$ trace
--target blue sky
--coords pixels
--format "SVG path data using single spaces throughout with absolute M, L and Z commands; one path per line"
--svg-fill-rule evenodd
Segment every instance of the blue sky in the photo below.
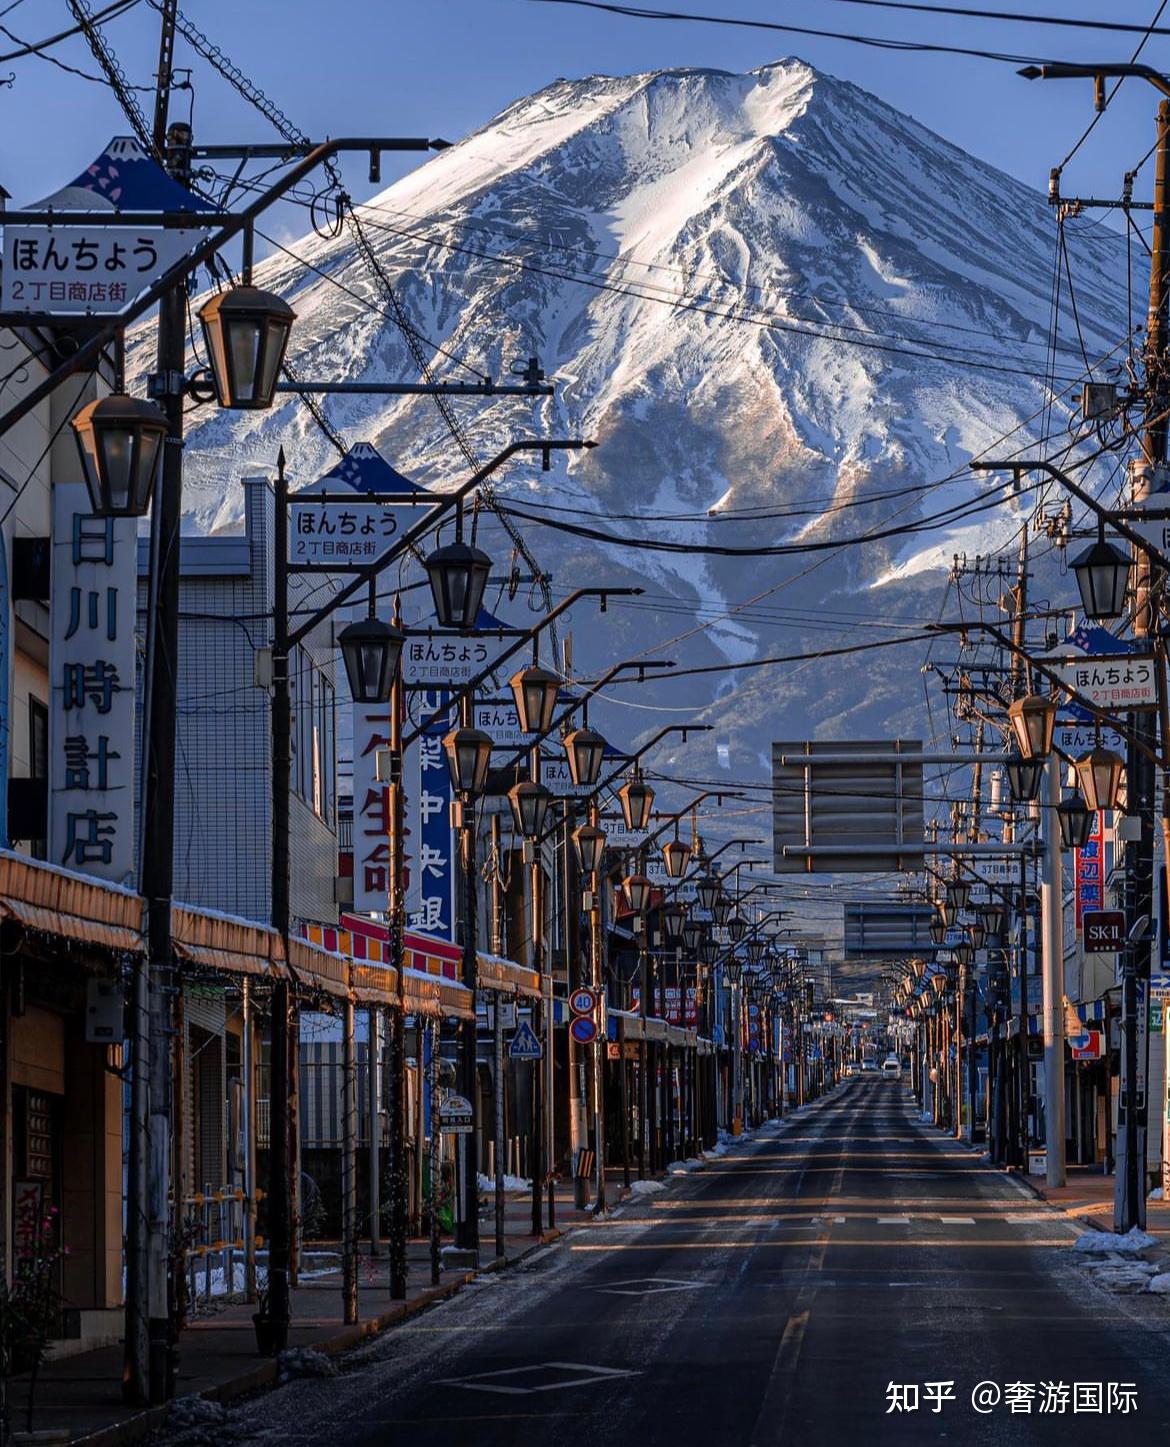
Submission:
M 1041 189 L 1093 113 L 1091 82 L 1023 82 L 1009 65 L 949 56 L 898 54 L 841 42 L 702 25 L 645 21 L 522 0 L 232 0 L 185 0 L 185 12 L 311 135 L 422 133 L 455 139 L 482 124 L 506 103 L 559 77 L 689 65 L 745 70 L 790 53 L 866 87 L 965 148 Z M 15 83 L 0 90 L 0 179 L 18 204 L 36 199 L 76 174 L 110 135 L 127 130 L 110 91 L 34 58 L 0 65 L 0 77 L 15 71 Z M 884 11 L 839 0 L 679 0 L 678 6 L 726 16 L 780 19 L 796 24 L 1068 59 L 1130 59 L 1137 37 Z M 1140 159 L 1152 139 L 1156 92 L 1143 82 L 1129 81 L 1066 173 L 1064 191 L 1116 196 L 1122 173 Z M 272 138 L 266 124 L 180 43 L 177 65 L 194 64 L 196 134 L 204 141 Z M 157 14 L 141 0 L 136 8 L 110 23 L 106 31 L 132 83 L 149 83 L 156 62 Z M 0 23 L 24 40 L 41 38 L 72 23 L 64 0 L 0 0 Z M 1148 25 L 1157 0 L 1041 0 L 1035 10 Z M 51 54 L 90 72 L 96 68 L 83 41 L 74 38 Z M 1142 59 L 1170 69 L 1170 37 L 1153 38 Z M 349 176 L 355 197 L 370 194 L 363 166 Z M 1137 194 L 1148 195 L 1153 164 L 1147 166 Z M 406 163 L 386 161 L 383 185 Z M 1017 0 L 1000 0 L 996 8 L 1024 11 Z M 0 33 L 0 54 L 16 47 Z

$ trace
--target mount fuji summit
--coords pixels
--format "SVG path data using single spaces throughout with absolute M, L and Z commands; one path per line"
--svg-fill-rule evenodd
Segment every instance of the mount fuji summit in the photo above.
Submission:
M 912 698 L 922 644 L 841 662 L 816 653 L 934 617 L 953 553 L 986 553 L 1007 544 L 1033 503 L 966 469 L 972 456 L 1023 454 L 1047 432 L 1054 448 L 1070 444 L 1081 380 L 1123 379 L 1138 316 L 1128 314 L 1125 239 L 1086 217 L 1067 221 L 1061 256 L 1055 214 L 1043 195 L 946 141 L 860 88 L 790 58 L 745 74 L 696 69 L 554 81 L 358 208 L 365 233 L 442 380 L 501 379 L 531 356 L 557 384 L 553 398 L 453 401 L 476 451 L 485 459 L 518 435 L 594 438 L 598 448 L 498 474 L 495 488 L 557 592 L 585 583 L 640 583 L 644 597 L 614 609 L 609 661 L 590 656 L 588 614 L 572 619 L 577 670 L 640 653 L 693 668 L 795 653 L 808 659 L 773 670 L 688 676 L 658 690 L 668 719 L 716 726 L 675 754 L 693 776 L 766 769 L 769 739 L 894 733 Z M 283 243 L 256 271 L 256 283 L 285 295 L 297 313 L 290 356 L 299 378 L 417 380 L 413 359 L 350 230 Z M 186 526 L 204 532 L 235 530 L 242 522 L 241 476 L 269 470 L 282 443 L 297 487 L 333 467 L 337 454 L 293 395 L 268 414 L 193 412 L 186 458 Z M 327 418 L 349 445 L 368 441 L 414 483 L 443 490 L 468 472 L 433 402 L 423 397 L 327 397 Z M 628 688 L 616 710 L 626 740 L 660 722 Z M 489 517 L 482 538 L 504 568 L 511 543 Z

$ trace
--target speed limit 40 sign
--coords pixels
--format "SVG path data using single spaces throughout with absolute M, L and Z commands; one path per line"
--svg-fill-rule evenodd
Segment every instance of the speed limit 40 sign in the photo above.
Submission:
M 576 1016 L 591 1016 L 596 1012 L 598 1005 L 598 996 L 593 990 L 586 987 L 582 987 L 573 991 L 569 997 L 569 1004 L 571 1012 Z

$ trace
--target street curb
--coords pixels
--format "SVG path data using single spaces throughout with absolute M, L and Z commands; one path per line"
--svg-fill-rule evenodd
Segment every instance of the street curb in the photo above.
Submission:
M 578 1228 L 574 1226 L 546 1230 L 532 1244 L 516 1254 L 492 1260 L 475 1271 L 464 1271 L 446 1282 L 428 1289 L 412 1300 L 397 1305 L 384 1312 L 342 1329 L 319 1341 L 304 1344 L 304 1348 L 331 1357 L 341 1355 L 373 1337 L 380 1335 L 409 1318 L 453 1296 L 480 1275 L 502 1271 L 523 1261 L 532 1254 Z M 173 1402 L 146 1409 L 96 1432 L 72 1439 L 71 1447 L 120 1447 L 124 1444 L 140 1441 L 164 1426 Z M 276 1359 L 268 1359 L 236 1377 L 195 1394 L 203 1399 L 225 1404 L 277 1383 L 280 1368 Z

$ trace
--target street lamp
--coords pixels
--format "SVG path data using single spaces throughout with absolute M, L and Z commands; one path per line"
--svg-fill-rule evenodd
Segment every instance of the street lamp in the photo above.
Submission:
M 401 629 L 374 617 L 351 623 L 341 631 L 338 640 L 353 701 L 358 704 L 375 704 L 389 700 L 405 637 Z
M 950 899 L 939 899 L 935 905 L 937 918 L 941 923 L 945 931 L 949 930 L 956 922 L 957 908 Z
M 1105 539 L 1103 519 L 1099 524 L 1098 538 L 1071 563 L 1080 593 L 1084 612 L 1088 618 L 1107 620 L 1119 618 L 1123 615 L 1132 560 L 1115 545 Z
M 735 914 L 727 919 L 726 923 L 732 942 L 737 944 L 744 939 L 749 927 L 748 922 L 742 915 Z
M 721 927 L 726 927 L 734 911 L 734 905 L 732 901 L 727 895 L 720 893 L 715 898 L 711 911 L 715 924 Z
M 998 936 L 1002 932 L 1005 912 L 1002 904 L 990 902 L 981 907 L 981 915 L 986 932 L 992 936 Z
M 1115 808 L 1124 775 L 1124 763 L 1118 754 L 1099 745 L 1075 761 L 1076 772 L 1086 807 L 1091 811 Z
M 729 955 L 724 962 L 724 972 L 729 986 L 735 986 L 739 984 L 742 976 L 743 963 L 733 955 Z
M 960 877 L 955 877 L 946 881 L 945 885 L 947 901 L 956 911 L 962 911 L 967 909 L 969 904 L 971 889 L 970 883 Z
M 929 927 L 932 944 L 939 946 L 944 946 L 948 932 L 948 926 L 940 916 L 936 915 L 932 920 Z
M 681 878 L 685 872 L 691 856 L 691 846 L 676 836 L 674 839 L 667 842 L 662 848 L 663 859 L 667 875 L 673 879 Z
M 221 292 L 209 300 L 199 312 L 219 404 L 223 408 L 246 410 L 266 409 L 272 406 L 275 389 L 295 315 L 291 307 L 277 295 L 251 286 L 240 286 Z
M 446 734 L 443 742 L 451 777 L 456 790 L 462 793 L 474 795 L 482 793 L 487 778 L 493 741 L 481 730 L 469 727 L 459 727 Z
M 1038 798 L 1044 769 L 1044 760 L 1040 758 L 1026 758 L 1022 753 L 1014 752 L 1009 756 L 1005 766 L 1005 772 L 1013 800 L 1018 803 L 1030 803 Z
M 117 393 L 89 403 L 71 419 L 94 514 L 106 517 L 139 517 L 147 513 L 168 429 L 167 417 L 156 404 Z
M 984 948 L 986 941 L 986 928 L 980 919 L 966 926 L 966 930 L 971 946 L 975 951 Z
M 603 830 L 593 825 L 583 824 L 575 830 L 572 837 L 577 850 L 581 868 L 584 873 L 593 873 L 598 866 L 606 845 L 606 836 Z
M 687 919 L 687 913 L 684 906 L 676 902 L 672 902 L 664 907 L 662 911 L 662 923 L 665 936 L 673 942 L 681 938 Z
M 516 673 L 509 681 L 514 698 L 521 730 L 526 733 L 546 734 L 551 729 L 562 681 L 549 670 L 535 664 Z
M 648 907 L 653 883 L 643 874 L 634 874 L 629 876 L 622 882 L 633 913 L 640 915 L 644 915 Z
M 715 905 L 720 895 L 720 882 L 714 875 L 708 874 L 699 879 L 696 885 L 696 898 L 700 908 L 709 913 L 713 911 Z
M 647 827 L 655 795 L 653 789 L 638 773 L 624 782 L 618 792 L 626 827 L 632 833 L 642 833 Z
M 457 538 L 452 542 L 436 549 L 425 560 L 437 618 L 441 627 L 462 630 L 473 628 L 478 617 L 492 561 L 483 551 Z
M 689 918 L 682 926 L 681 934 L 684 947 L 688 953 L 697 954 L 705 937 L 705 931 L 701 922 Z
M 748 962 L 754 969 L 762 966 L 767 955 L 768 945 L 765 939 L 757 935 L 747 941 L 746 948 Z
M 1012 702 L 1008 711 L 1009 719 L 1019 751 L 1025 760 L 1046 759 L 1052 748 L 1056 711 L 1056 704 L 1052 699 L 1038 695 L 1030 695 Z
M 1089 840 L 1095 820 L 1095 812 L 1089 809 L 1082 794 L 1078 792 L 1072 792 L 1056 806 L 1062 849 L 1083 849 Z
M 709 968 L 715 967 L 722 955 L 723 947 L 710 936 L 704 936 L 698 944 L 698 957 L 701 963 Z
M 597 784 L 603 763 L 606 744 L 602 735 L 587 727 L 582 727 L 568 733 L 563 740 L 571 779 L 575 786 L 591 788 Z
M 510 790 L 508 794 L 517 833 L 529 840 L 538 838 L 542 833 L 553 795 L 544 785 L 528 780 L 517 782 Z

